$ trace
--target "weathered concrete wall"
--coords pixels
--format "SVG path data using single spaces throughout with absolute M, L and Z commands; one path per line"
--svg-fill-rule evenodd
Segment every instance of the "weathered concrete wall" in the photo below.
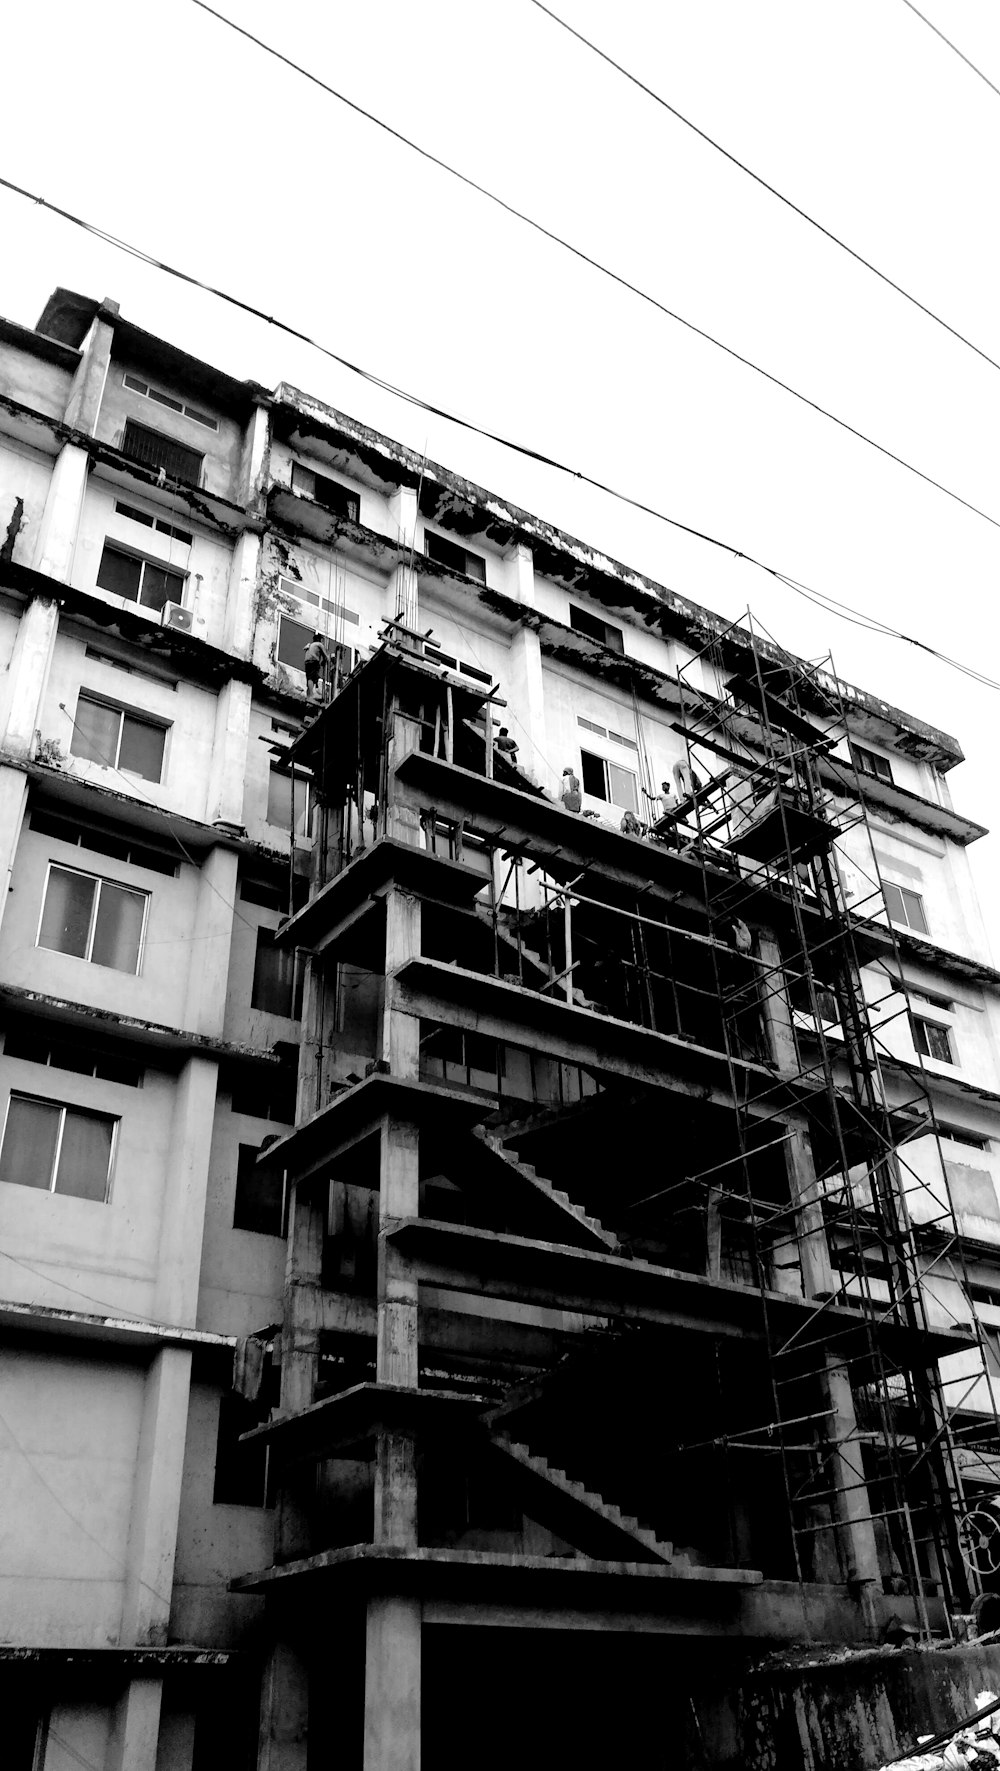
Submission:
M 263 1611 L 262 1601 L 250 1595 L 230 1595 L 225 1588 L 227 1580 L 251 1568 L 268 1565 L 273 1553 L 273 1511 L 263 1508 L 212 1503 L 220 1391 L 198 1382 L 191 1385 L 170 1624 L 170 1639 L 217 1647 L 232 1646 Z
M 918 1737 L 943 1731 L 975 1710 L 977 1693 L 987 1688 L 1000 1696 L 1000 1644 L 968 1644 L 945 1650 L 886 1650 L 789 1670 L 751 1673 L 739 1693 L 728 1693 L 723 1707 L 730 1709 L 732 1733 L 730 1748 L 703 1762 L 714 1771 L 830 1771 L 866 1771 L 915 1748 Z
M 70 371 L 6 343 L 0 356 L 0 394 L 39 413 L 62 420 L 73 377 Z
M 221 416 L 216 407 L 194 386 L 176 387 L 167 383 L 158 372 L 117 357 L 112 363 L 105 387 L 96 433 L 98 439 L 119 447 L 126 418 L 130 418 L 205 455 L 202 482 L 205 489 L 231 500 L 236 500 L 243 436 L 242 429 L 231 420 Z M 221 426 L 216 432 L 125 387 L 122 381 L 123 373 L 130 373 L 218 418 Z
M 106 538 L 185 575 L 183 603 L 194 615 L 193 634 L 215 645 L 222 644 L 233 545 L 196 523 L 186 505 L 175 499 L 173 509 L 151 502 L 143 486 L 129 487 L 111 486 L 96 475 L 89 481 L 74 558 L 73 581 L 79 588 L 91 591 L 116 605 L 145 613 L 154 624 L 159 624 L 159 613 L 102 590 L 95 585 Z M 138 522 L 116 508 L 119 503 L 148 513 L 193 536 L 190 544 Z M 150 407 L 154 416 L 161 409 Z

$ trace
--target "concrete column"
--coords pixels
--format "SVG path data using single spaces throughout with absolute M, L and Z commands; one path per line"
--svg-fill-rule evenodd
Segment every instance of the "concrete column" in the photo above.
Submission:
M 539 635 L 529 626 L 521 626 L 512 634 L 508 672 L 509 723 L 514 726 L 513 734 L 520 747 L 519 764 L 537 783 L 554 791 L 557 784 L 557 759 L 548 759 L 542 662 Z M 512 593 L 525 607 L 533 608 L 535 604 L 533 561 L 530 549 L 518 544 L 509 559 Z
M 271 432 L 269 404 L 260 403 L 255 405 L 244 435 L 240 467 L 238 501 L 256 514 L 263 514 L 270 449 Z
M 27 776 L 25 770 L 0 762 L 0 925 L 9 898 L 11 877 L 20 837 L 27 800 Z
M 372 1595 L 367 1607 L 364 1760 L 365 1771 L 419 1771 L 421 1616 L 419 1600 L 394 1594 Z M 419 1208 L 419 1133 L 416 1124 L 386 1117 L 381 1126 L 380 1177 L 380 1225 L 377 1291 L 377 1381 L 416 1387 L 418 1379 L 418 1282 L 385 1233 L 402 1218 L 417 1215 Z M 420 948 L 420 903 L 394 890 L 387 899 L 386 986 L 383 1050 L 395 1075 L 419 1075 L 419 1020 L 401 1011 L 393 984 L 397 968 Z M 410 1435 L 382 1431 L 378 1437 L 375 1477 L 375 1544 L 415 1548 L 417 1541 L 417 1492 L 415 1443 Z
M 278 1640 L 271 1647 L 263 1669 L 257 1771 L 307 1771 L 309 1708 L 308 1671 L 301 1657 L 289 1642 Z
M 401 619 L 407 627 L 416 630 L 419 622 L 418 575 L 416 570 L 401 562 L 394 570 L 389 584 L 388 603 L 391 613 Z M 402 486 L 390 499 L 390 516 L 396 523 L 400 548 L 406 558 L 417 553 L 417 530 L 419 519 L 416 489 Z
M 84 499 L 89 462 L 88 452 L 76 444 L 65 444 L 59 455 L 51 477 L 31 563 L 34 569 L 67 584 L 70 580 Z
M 58 603 L 54 597 L 34 597 L 21 616 L 8 669 L 0 689 L 0 727 L 3 733 L 2 748 L 5 756 L 27 761 L 34 755 L 35 735 L 42 718 L 41 712 L 54 650 L 58 625 Z M 60 713 L 58 730 L 44 732 L 43 736 L 58 739 L 66 747 L 71 729 Z
M 194 1055 L 185 1062 L 176 1085 L 171 1133 L 171 1148 L 160 1233 L 158 1278 L 153 1311 L 154 1320 L 177 1326 L 196 1326 L 201 1256 L 210 1153 L 215 1109 L 217 1064 L 214 1060 Z
M 250 684 L 230 678 L 217 697 L 214 736 L 209 771 L 205 814 L 207 822 L 239 829 L 243 827 L 244 786 L 247 768 L 252 693 Z
M 831 1485 L 837 1489 L 832 1503 L 844 1551 L 847 1576 L 870 1629 L 874 1630 L 876 1623 L 874 1599 L 882 1590 L 875 1530 L 871 1517 L 871 1499 L 865 1482 L 862 1444 L 856 1437 L 857 1422 L 849 1372 L 829 1351 L 826 1355 L 826 1369 L 821 1378 L 825 1406 L 833 1410 L 823 1429 L 834 1447 L 829 1462 Z
M 92 436 L 96 433 L 97 422 L 109 368 L 114 336 L 114 323 L 120 311 L 116 302 L 105 299 L 98 310 L 83 346 L 82 357 L 71 387 L 63 422 L 68 426 Z
M 238 887 L 238 857 L 236 853 L 219 845 L 208 852 L 201 864 L 193 940 L 189 949 L 189 970 L 183 1024 L 187 1030 L 220 1038 L 224 1030 L 234 912 Z
M 130 1681 L 118 1703 L 105 1762 L 105 1771 L 155 1771 L 162 1697 L 162 1679 L 136 1678 Z
M 238 539 L 233 550 L 229 573 L 226 611 L 222 643 L 225 650 L 242 658 L 251 658 L 253 649 L 254 615 L 260 568 L 261 543 L 259 535 L 246 530 Z
M 373 1596 L 368 1603 L 366 1627 L 366 1676 L 364 1746 L 364 1771 L 420 1771 L 420 1696 L 421 1616 L 419 1600 L 397 1596 Z
M 188 1410 L 191 1366 L 191 1352 L 181 1348 L 165 1348 L 155 1354 L 146 1377 L 133 1493 L 120 1638 L 122 1646 L 159 1647 L 167 1642 Z

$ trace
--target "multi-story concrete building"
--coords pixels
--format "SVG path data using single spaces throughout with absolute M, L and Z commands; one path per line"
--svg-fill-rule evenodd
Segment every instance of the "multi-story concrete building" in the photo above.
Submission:
M 997 1584 L 992 1498 L 1000 1486 L 993 1343 L 1000 1324 L 998 973 L 991 966 L 966 848 L 982 828 L 952 809 L 947 773 L 962 760 L 955 740 L 873 695 L 841 684 L 287 385 L 238 382 L 122 320 L 115 305 L 57 290 L 34 330 L 0 321 L 0 1662 L 11 1770 L 821 1763 L 906 1743 L 984 1679 L 983 1652 L 950 1661 L 901 1716 L 897 1742 L 886 1694 L 903 1664 L 859 1652 L 911 1632 L 946 1643 L 968 1629 Z M 805 1643 L 860 1650 L 823 1708 L 793 1653 Z

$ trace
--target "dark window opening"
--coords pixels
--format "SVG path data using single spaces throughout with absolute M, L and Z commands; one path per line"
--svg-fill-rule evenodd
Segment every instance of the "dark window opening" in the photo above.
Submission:
M 156 611 L 161 611 L 167 602 L 182 603 L 185 583 L 185 575 L 150 561 L 136 557 L 106 540 L 96 581 L 99 588 Z
M 949 1029 L 935 1022 L 911 1014 L 910 1022 L 914 1046 L 918 1053 L 934 1060 L 949 1064 L 956 1064 L 956 1059 L 952 1046 Z
M 939 1121 L 938 1130 L 941 1137 L 966 1146 L 986 1151 L 991 1149 L 991 1141 L 987 1136 Z
M 311 498 L 332 513 L 354 523 L 359 522 L 359 499 L 357 495 L 334 479 L 293 462 L 291 482 L 294 491 Z
M 301 1014 L 302 984 L 301 970 L 297 967 L 295 950 L 276 946 L 274 931 L 260 927 L 257 931 L 257 941 L 251 1001 L 252 1007 L 278 1016 L 297 1019 Z
M 135 844 L 127 834 L 118 835 L 110 829 L 99 829 L 86 825 L 81 825 L 71 818 L 40 808 L 32 810 L 30 817 L 31 829 L 77 847 L 125 861 L 129 864 L 175 877 L 179 868 L 177 862 L 159 851 Z
M 122 452 L 135 462 L 158 471 L 162 470 L 171 478 L 195 484 L 199 483 L 204 458 L 201 453 L 130 418 L 126 420 L 122 443 Z
M 607 623 L 587 610 L 570 604 L 570 624 L 572 628 L 612 650 L 624 655 L 624 637 L 622 628 Z
M 283 1173 L 257 1168 L 259 1147 L 240 1143 L 238 1153 L 233 1223 L 234 1228 L 280 1238 L 285 1234 L 284 1214 L 285 1190 Z
M 461 545 L 441 535 L 425 530 L 424 541 L 425 556 L 463 575 L 482 583 L 486 583 L 486 562 L 484 557 L 469 551 Z
M 225 1393 L 220 1399 L 213 1496 L 213 1503 L 263 1508 L 274 1504 L 268 1493 L 268 1464 L 266 1443 L 263 1439 L 246 1444 L 241 1442 L 241 1435 L 268 1420 L 269 1409 L 265 1404 L 252 1403 L 237 1394 Z
M 852 743 L 849 747 L 858 772 L 881 780 L 889 784 L 893 784 L 893 776 L 890 762 L 885 758 L 867 749 Z
M 293 808 L 295 834 L 303 839 L 311 836 L 313 808 L 309 778 L 298 771 L 293 778 L 292 773 L 272 765 L 269 774 L 268 797 L 265 820 L 278 828 L 291 832 Z
M 88 1037 L 85 1043 L 51 1037 L 43 1028 L 39 1030 L 21 1024 L 8 1029 L 4 1036 L 4 1055 L 9 1058 L 30 1062 L 132 1087 L 142 1087 L 145 1069 L 139 1063 Z
M 247 1066 L 232 1070 L 225 1076 L 225 1085 L 228 1089 L 232 1112 L 264 1121 L 287 1125 L 293 1124 L 295 1120 L 297 1085 L 297 1067 L 284 1066 L 277 1070 L 263 1071 L 259 1068 Z

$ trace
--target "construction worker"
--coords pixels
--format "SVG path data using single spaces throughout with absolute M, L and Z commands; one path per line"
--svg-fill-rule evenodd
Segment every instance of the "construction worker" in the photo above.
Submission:
M 322 678 L 324 666 L 329 666 L 330 654 L 323 640 L 322 634 L 317 631 L 304 648 L 304 667 L 307 697 L 318 700 L 322 699 Z
M 501 753 L 509 763 L 516 766 L 518 747 L 517 742 L 510 736 L 508 728 L 505 726 L 500 728 L 494 747 L 497 752 Z
M 562 772 L 561 798 L 565 809 L 578 814 L 582 807 L 582 798 L 580 782 L 571 766 L 566 766 Z

